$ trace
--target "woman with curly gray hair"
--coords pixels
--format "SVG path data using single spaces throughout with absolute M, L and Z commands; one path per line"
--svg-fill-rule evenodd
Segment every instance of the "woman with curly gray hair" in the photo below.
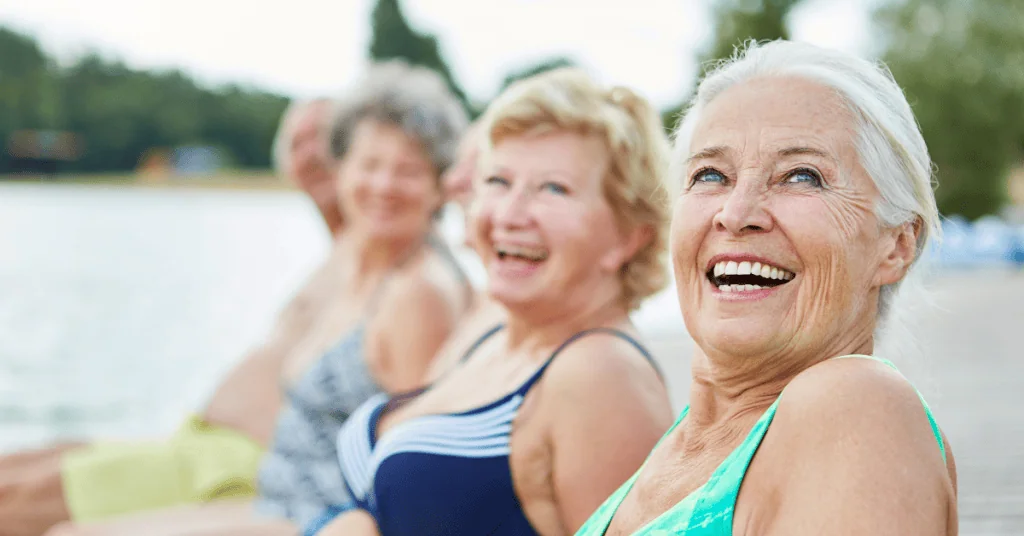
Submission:
M 430 362 L 468 306 L 470 289 L 462 272 L 434 233 L 434 217 L 443 203 L 441 175 L 451 164 L 467 121 L 463 110 L 439 76 L 431 71 L 395 61 L 373 66 L 364 80 L 339 102 L 329 128 L 329 153 L 333 160 L 339 210 L 344 219 L 344 231 L 337 236 L 331 256 L 306 291 L 308 299 L 326 302 L 307 323 L 301 302 L 288 313 L 296 323 L 307 324 L 288 351 L 262 359 L 255 358 L 234 373 L 233 383 L 254 390 L 244 403 L 215 397 L 207 411 L 207 420 L 219 426 L 262 435 L 266 423 L 252 421 L 252 414 L 277 414 L 270 447 L 259 466 L 256 501 L 218 501 L 87 525 L 59 527 L 52 534 L 293 534 L 327 506 L 348 500 L 337 466 L 335 437 L 350 413 L 366 399 L 381 392 L 402 392 L 419 387 Z M 197 482 L 204 474 L 184 472 L 171 486 L 216 487 L 208 496 L 233 496 L 237 482 Z M 264 406 L 274 406 L 276 411 L 253 411 Z M 292 326 L 285 321 L 280 329 L 288 331 Z

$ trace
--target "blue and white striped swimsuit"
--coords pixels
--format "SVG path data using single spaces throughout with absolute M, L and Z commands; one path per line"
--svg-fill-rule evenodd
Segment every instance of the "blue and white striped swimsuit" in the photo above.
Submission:
M 338 449 L 343 477 L 358 507 L 367 511 L 375 518 L 382 536 L 481 536 L 516 536 L 537 534 L 525 516 L 515 491 L 509 459 L 512 424 L 527 393 L 540 378 L 560 351 L 577 339 L 591 333 L 608 333 L 628 341 L 653 363 L 650 354 L 633 338 L 618 330 L 598 328 L 579 332 L 564 342 L 538 370 L 516 390 L 489 404 L 464 412 L 419 416 L 397 424 L 381 438 L 377 439 L 377 426 L 384 413 L 420 394 L 425 390 L 390 399 L 385 395 L 374 396 L 354 413 L 338 434 Z M 487 339 L 503 327 L 497 326 L 489 331 L 470 348 L 463 362 Z

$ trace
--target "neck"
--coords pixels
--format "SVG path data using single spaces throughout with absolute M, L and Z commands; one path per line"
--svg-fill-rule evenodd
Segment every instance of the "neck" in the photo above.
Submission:
M 367 234 L 352 232 L 346 232 L 336 239 L 342 247 L 344 254 L 350 260 L 354 281 L 358 284 L 364 283 L 394 268 L 414 253 L 423 243 L 426 237 L 422 235 L 417 235 L 399 239 L 391 238 L 383 239 Z
M 697 428 L 713 426 L 731 422 L 745 423 L 744 415 L 754 419 L 759 418 L 769 406 L 777 400 L 786 386 L 798 375 L 812 366 L 834 357 L 853 354 L 870 354 L 873 350 L 873 333 L 869 331 L 851 331 L 847 337 L 833 339 L 833 343 L 815 349 L 804 351 L 785 350 L 761 354 L 739 356 L 713 351 L 706 352 L 698 346 L 695 351 L 691 365 L 692 379 L 688 419 Z
M 622 301 L 618 288 L 610 289 L 592 295 L 585 306 L 569 310 L 562 308 L 555 312 L 544 314 L 538 314 L 539 307 L 524 306 L 518 311 L 509 311 L 506 328 L 509 348 L 514 352 L 523 351 L 532 353 L 536 350 L 543 354 L 548 350 L 561 344 L 574 334 L 580 331 L 598 327 L 619 325 L 628 320 L 628 312 Z

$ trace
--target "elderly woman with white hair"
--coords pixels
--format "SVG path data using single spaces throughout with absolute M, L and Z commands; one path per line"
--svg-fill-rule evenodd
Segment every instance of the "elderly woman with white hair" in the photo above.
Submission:
M 689 404 L 638 471 L 593 514 L 577 536 L 683 534 L 690 536 L 761 535 L 929 535 L 957 533 L 956 476 L 951 450 L 925 402 L 889 361 L 873 355 L 876 335 L 897 290 L 939 224 L 930 178 L 930 157 L 906 99 L 886 68 L 842 53 L 791 42 L 754 43 L 707 75 L 677 132 L 672 179 L 682 182 L 674 209 L 670 245 L 682 316 L 696 344 Z

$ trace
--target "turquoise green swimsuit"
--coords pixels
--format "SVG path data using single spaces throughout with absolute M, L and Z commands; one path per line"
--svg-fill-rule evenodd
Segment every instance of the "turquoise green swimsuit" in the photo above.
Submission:
M 732 536 L 733 512 L 740 487 L 748 467 L 774 417 L 780 399 L 776 399 L 754 426 L 746 438 L 718 467 L 707 481 L 681 501 L 635 532 L 634 536 L 684 535 L 689 536 Z M 575 536 L 603 536 L 617 510 L 633 486 L 643 467 L 605 501 L 579 530 Z M 944 461 L 946 456 L 945 449 L 938 426 L 927 403 L 920 397 Z M 841 357 L 858 357 L 879 361 L 895 369 L 895 365 L 886 360 L 867 355 L 851 355 Z M 666 438 L 683 421 L 689 410 L 687 406 L 667 433 Z

